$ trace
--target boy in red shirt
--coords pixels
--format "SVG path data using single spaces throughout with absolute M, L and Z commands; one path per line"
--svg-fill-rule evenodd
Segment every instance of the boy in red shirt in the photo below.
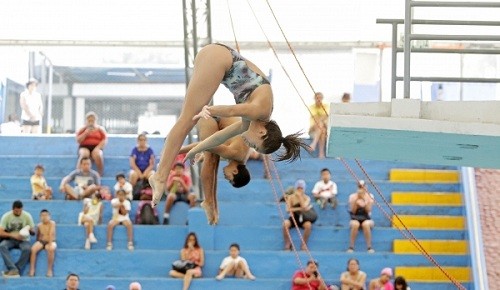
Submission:
M 166 200 L 163 224 L 165 225 L 169 223 L 170 211 L 172 207 L 175 202 L 181 201 L 185 202 L 189 204 L 190 208 L 194 207 L 196 202 L 196 198 L 195 194 L 191 192 L 192 182 L 190 176 L 186 174 L 184 169 L 184 163 L 179 162 L 174 165 L 174 167 L 169 176 L 166 184 L 166 188 L 169 193 Z

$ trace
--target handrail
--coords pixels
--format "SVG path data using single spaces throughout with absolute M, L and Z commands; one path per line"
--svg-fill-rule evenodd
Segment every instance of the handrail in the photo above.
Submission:
M 461 174 L 462 188 L 466 213 L 466 217 L 468 230 L 469 246 L 472 265 L 471 264 L 474 285 L 474 289 L 481 290 L 488 290 L 488 282 L 483 245 L 479 208 L 477 200 L 477 195 L 474 169 L 470 167 L 461 167 Z
M 412 52 L 421 53 L 447 53 L 468 54 L 500 54 L 500 49 L 486 49 L 458 48 L 412 48 Z M 396 50 L 398 52 L 404 52 L 403 49 L 398 47 Z
M 480 21 L 458 20 L 439 20 L 417 19 L 413 19 L 411 24 L 426 25 L 456 25 L 479 26 L 500 26 L 500 21 Z M 404 19 L 377 19 L 375 23 L 382 24 L 394 24 L 392 23 L 400 24 L 404 24 Z
M 465 40 L 476 41 L 500 41 L 500 36 L 498 35 L 450 35 L 428 34 L 410 34 L 409 36 L 410 40 L 454 40 L 461 41 Z
M 500 8 L 500 3 L 498 2 L 461 2 L 453 1 L 455 2 L 443 1 L 411 1 L 411 6 L 416 7 L 443 7 L 447 8 L 451 7 L 462 8 Z
M 440 81 L 463 82 L 499 83 L 500 79 L 496 78 L 454 78 L 432 77 L 411 77 L 410 62 L 411 64 L 411 52 L 424 53 L 448 53 L 471 54 L 500 54 L 500 50 L 493 48 L 494 49 L 452 48 L 411 48 L 411 42 L 415 40 L 448 40 L 491 41 L 495 42 L 500 41 L 500 35 L 451 35 L 429 34 L 412 34 L 412 25 L 435 25 L 480 26 L 500 26 L 500 21 L 480 21 L 458 20 L 443 20 L 413 19 L 413 7 L 443 7 L 500 8 L 500 2 L 468 2 L 446 1 L 428 1 L 405 0 L 405 19 L 377 19 L 375 23 L 382 24 L 392 24 L 392 32 L 391 95 L 392 100 L 396 98 L 396 81 L 404 81 L 404 98 L 410 98 L 410 81 Z M 402 78 L 397 76 L 397 52 L 404 52 L 404 74 Z M 404 44 L 403 48 L 399 48 L 397 44 L 398 40 L 398 24 L 404 24 Z
M 411 82 L 412 81 L 427 81 L 448 82 L 455 82 L 474 83 L 500 83 L 500 78 L 472 78 L 450 77 L 410 77 Z M 396 81 L 400 81 L 404 80 L 404 77 L 396 77 Z

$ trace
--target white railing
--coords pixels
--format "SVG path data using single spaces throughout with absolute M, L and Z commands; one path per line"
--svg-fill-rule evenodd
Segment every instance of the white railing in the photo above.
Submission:
M 474 287 L 475 290 L 488 290 L 488 280 L 484 253 L 481 227 L 480 214 L 478 203 L 474 168 L 468 167 L 461 167 L 461 177 L 465 208 L 466 208 L 466 217 L 468 230 L 469 246 L 469 250 L 471 258 L 471 264 Z

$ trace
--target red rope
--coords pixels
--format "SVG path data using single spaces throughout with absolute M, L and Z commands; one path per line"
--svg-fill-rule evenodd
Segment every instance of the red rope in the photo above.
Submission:
M 363 166 L 356 160 L 358 165 L 372 185 L 381 197 L 384 202 L 390 209 L 394 216 L 401 224 L 405 229 L 408 234 L 401 230 L 397 224 L 395 224 L 396 228 L 413 244 L 416 246 L 427 259 L 440 269 L 441 272 L 459 289 L 464 289 L 466 288 L 462 285 L 444 269 L 440 266 L 438 262 L 426 251 L 413 234 L 406 226 L 382 194 L 371 178 L 369 176 Z M 268 0 L 265 0 L 286 42 L 300 69 L 313 93 L 315 93 L 315 90 L 305 72 L 294 50 L 284 32 Z M 357 176 L 353 172 L 343 158 L 339 158 L 357 181 L 358 180 Z M 375 203 L 382 211 L 387 219 L 392 222 L 391 218 L 380 205 L 376 200 Z M 312 113 L 301 95 L 299 93 L 299 96 L 312 117 Z M 329 114 L 322 105 L 322 107 L 328 117 Z M 319 122 L 314 118 L 313 118 L 316 123 Z M 269 44 L 269 39 L 266 37 Z M 282 65 L 283 70 L 286 71 Z
M 230 0 L 227 0 L 227 6 L 230 19 L 231 26 L 234 39 L 236 48 L 239 53 L 240 51 L 240 47 L 236 36 L 234 24 L 233 20 L 230 6 L 229 1 Z

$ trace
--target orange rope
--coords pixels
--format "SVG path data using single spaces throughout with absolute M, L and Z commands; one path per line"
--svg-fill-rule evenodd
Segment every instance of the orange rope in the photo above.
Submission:
M 269 160 L 267 155 L 264 155 L 264 161 L 265 169 L 267 174 L 270 178 L 270 183 L 273 191 L 280 216 L 283 222 L 283 224 L 286 219 L 282 209 L 280 205 L 280 198 L 277 193 L 276 189 L 273 182 L 269 164 L 271 162 L 273 169 L 274 173 L 276 177 L 283 196 L 284 194 L 284 189 L 279 176 L 278 172 L 273 162 Z M 299 256 L 298 251 L 293 241 L 289 230 L 286 228 L 286 233 L 291 243 L 291 246 L 297 261 L 297 263 L 304 274 L 305 274 L 305 270 L 304 266 L 301 261 Z M 304 240 L 297 223 L 293 215 L 291 215 L 294 226 L 297 231 L 302 244 L 305 245 L 306 251 L 310 259 L 310 260 L 314 260 Z M 231 20 L 231 25 L 234 37 L 238 52 L 240 52 L 238 43 L 235 32 L 234 25 L 232 19 L 232 15 L 230 7 L 228 1 L 228 9 Z M 250 4 L 247 0 L 247 2 L 256 18 L 256 16 Z M 311 286 L 308 282 L 309 289 L 312 290 Z M 273 49 L 276 57 L 277 57 L 276 51 Z M 262 27 L 259 21 L 259 25 L 263 31 Z M 268 42 L 271 46 L 271 44 L 268 38 Z M 319 268 L 317 270 L 320 274 Z M 284 69 L 283 65 L 280 63 Z
M 240 51 L 239 43 L 238 43 L 235 31 L 234 23 L 233 20 L 230 6 L 229 1 L 230 0 L 227 0 L 227 6 L 230 19 L 231 26 L 234 39 L 236 48 L 239 53 Z
M 406 226 L 402 221 L 398 215 L 383 196 L 364 168 L 358 160 L 355 160 L 360 168 L 381 197 L 385 204 L 389 207 L 393 214 L 405 229 L 411 237 L 409 237 L 396 224 L 396 228 L 409 240 L 413 243 L 426 258 L 440 269 L 440 270 L 457 288 L 465 290 L 465 287 L 459 283 L 459 282 L 437 263 L 437 261 L 426 251 L 413 234 Z M 314 94 L 315 91 L 301 64 L 296 55 L 294 50 L 285 34 L 283 29 L 280 24 L 268 0 L 266 2 L 282 34 L 288 46 L 310 87 Z M 375 201 L 377 205 L 382 211 L 387 219 L 392 222 L 392 219 L 390 217 L 380 205 L 379 203 Z M 339 158 L 353 175 L 354 178 L 358 180 L 357 177 L 347 164 L 343 158 Z M 309 113 L 313 117 L 312 114 L 301 95 L 299 93 L 299 96 L 308 109 Z M 328 111 L 327 113 L 323 106 L 322 107 L 328 117 Z M 319 123 L 314 117 L 315 123 Z M 282 65 L 283 70 L 286 71 Z M 267 38 L 269 44 L 269 39 Z

